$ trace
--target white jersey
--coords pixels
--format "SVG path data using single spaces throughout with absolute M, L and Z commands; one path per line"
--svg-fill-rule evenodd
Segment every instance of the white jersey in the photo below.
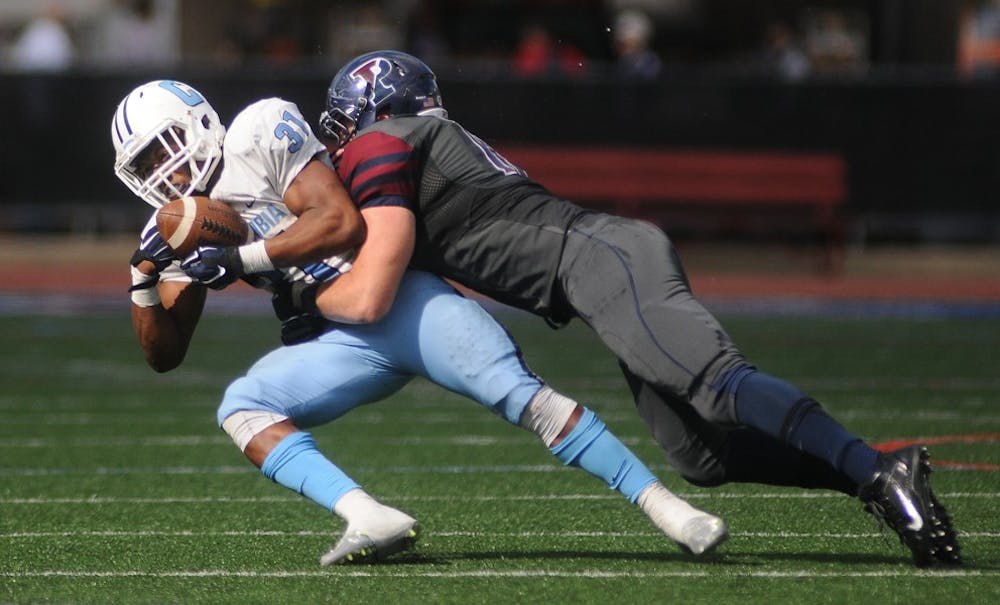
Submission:
M 223 160 L 217 180 L 209 195 L 234 207 L 248 223 L 256 239 L 269 239 L 287 229 L 297 218 L 283 202 L 285 192 L 307 163 L 316 157 L 331 166 L 326 149 L 318 140 L 295 104 L 278 98 L 270 98 L 253 103 L 238 114 L 228 129 L 223 143 Z M 281 269 L 287 279 L 295 281 L 318 282 L 328 281 L 350 269 L 353 253 L 336 256 L 306 266 Z M 161 274 L 161 279 L 190 281 L 176 263 Z

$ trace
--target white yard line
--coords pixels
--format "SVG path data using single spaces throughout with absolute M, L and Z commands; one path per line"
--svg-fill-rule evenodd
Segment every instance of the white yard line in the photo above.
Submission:
M 252 474 L 260 471 L 248 464 L 237 466 L 225 465 L 219 466 L 119 467 L 74 468 L 30 468 L 16 467 L 0 468 L 0 477 L 90 476 L 175 475 L 219 475 Z M 552 473 L 575 472 L 575 468 L 552 464 L 532 465 L 463 465 L 416 467 L 387 466 L 383 467 L 362 467 L 351 469 L 354 474 L 372 473 L 402 475 L 461 475 L 507 473 Z M 648 465 L 652 471 L 660 473 L 675 473 L 673 469 L 663 465 Z M 983 471 L 972 468 L 948 468 L 948 472 L 996 472 L 991 470 Z M 744 497 L 741 493 L 732 497 Z M 772 497 L 785 497 L 780 494 Z
M 76 530 L 72 531 L 28 531 L 0 533 L 0 539 L 68 538 L 73 537 L 125 537 L 129 538 L 150 537 L 229 537 L 236 538 L 259 537 L 332 537 L 336 531 L 306 530 L 295 531 L 273 530 L 237 530 L 215 531 L 187 530 L 159 531 L 147 530 Z M 510 532 L 460 531 L 425 531 L 425 537 L 436 538 L 594 538 L 623 538 L 658 537 L 663 535 L 656 531 L 639 532 L 619 531 L 532 531 Z M 876 532 L 731 532 L 731 539 L 751 538 L 780 539 L 821 539 L 844 540 L 877 538 L 884 534 Z M 1000 532 L 958 532 L 963 538 L 988 539 L 1000 538 Z
M 387 570 L 374 571 L 362 570 L 317 570 L 257 571 L 211 570 L 147 571 L 131 570 L 109 571 L 63 570 L 43 570 L 19 572 L 0 572 L 0 577 L 19 578 L 54 577 L 117 578 L 147 577 L 154 578 L 342 578 L 346 577 L 369 578 L 440 578 L 444 579 L 465 578 L 565 578 L 588 579 L 643 578 L 756 578 L 769 579 L 832 578 L 891 578 L 902 577 L 951 578 L 1000 577 L 1000 570 L 931 570 L 908 569 L 872 571 L 768 571 L 764 570 L 742 571 L 731 571 L 716 569 L 700 571 L 628 571 L 616 572 L 603 570 L 559 571 L 517 569 L 507 570 L 424 571 L 407 568 L 403 571 Z
M 232 440 L 224 435 L 215 436 L 193 435 L 177 435 L 173 436 L 140 437 L 128 436 L 113 436 L 61 439 L 55 438 L 20 438 L 0 439 L 0 448 L 24 448 L 81 447 L 126 447 L 181 447 L 211 445 L 233 446 Z M 500 437 L 480 435 L 461 435 L 442 437 L 413 437 L 377 439 L 366 439 L 367 443 L 390 443 L 394 445 L 456 445 L 479 446 L 514 445 L 531 444 L 538 440 L 529 433 L 521 437 Z M 640 437 L 633 437 L 631 441 L 638 442 Z
M 150 504 L 235 503 L 252 504 L 261 503 L 300 502 L 301 498 L 293 496 L 256 496 L 252 497 L 204 496 L 180 497 L 141 497 L 92 496 L 88 497 L 0 497 L 0 505 L 59 505 Z M 569 501 L 620 500 L 621 496 L 614 494 L 548 494 L 495 496 L 494 495 L 463 495 L 422 496 L 404 495 L 388 495 L 385 499 L 414 502 L 453 501 L 476 501 L 483 502 L 506 501 Z M 677 493 L 681 497 L 687 499 L 772 499 L 785 500 L 841 499 L 846 497 L 839 493 L 802 491 L 803 492 L 741 493 L 720 492 L 698 493 Z M 941 492 L 938 497 L 950 499 L 1000 499 L 1000 492 Z

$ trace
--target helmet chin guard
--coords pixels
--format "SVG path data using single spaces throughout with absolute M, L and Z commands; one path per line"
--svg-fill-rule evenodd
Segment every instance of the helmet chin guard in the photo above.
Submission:
M 111 127 L 112 141 L 116 150 L 115 174 L 133 192 L 156 209 L 172 200 L 205 190 L 221 160 L 225 129 L 215 111 L 203 96 L 193 88 L 180 82 L 159 80 L 138 87 L 122 100 L 117 109 Z M 139 160 L 148 153 L 160 154 L 154 166 L 143 166 Z M 178 172 L 187 172 L 187 180 L 174 178 Z

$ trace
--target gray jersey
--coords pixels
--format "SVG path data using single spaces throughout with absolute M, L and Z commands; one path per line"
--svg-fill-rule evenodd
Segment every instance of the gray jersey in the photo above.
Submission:
M 553 196 L 489 146 L 455 122 L 432 116 L 412 116 L 380 121 L 348 143 L 336 169 L 359 207 L 394 205 L 407 207 L 417 216 L 417 242 L 411 266 L 446 276 L 497 300 L 562 322 L 574 316 L 558 292 L 557 272 L 568 227 L 586 210 Z
M 737 423 L 731 393 L 720 388 L 729 372 L 747 364 L 715 318 L 692 296 L 681 263 L 665 233 L 647 222 L 588 211 L 555 196 L 454 121 L 428 116 L 398 116 L 369 126 L 347 145 L 337 169 L 356 202 L 363 207 L 392 204 L 409 208 L 417 218 L 417 242 L 412 264 L 456 280 L 499 301 L 542 315 L 555 324 L 578 317 L 591 326 L 622 364 L 625 372 L 653 403 L 639 407 L 672 460 L 678 467 L 700 474 L 718 460 L 703 451 L 720 443 L 725 430 L 700 419 L 688 424 L 691 404 L 705 417 L 729 425 Z

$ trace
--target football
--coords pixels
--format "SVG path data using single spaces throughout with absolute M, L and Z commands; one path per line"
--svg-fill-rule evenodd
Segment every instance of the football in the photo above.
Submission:
M 236 209 L 226 203 L 202 196 L 191 196 L 174 200 L 163 206 L 157 211 L 156 220 L 161 236 L 179 257 L 183 258 L 202 245 L 218 245 L 225 246 L 242 245 L 250 240 L 250 231 L 248 225 Z

